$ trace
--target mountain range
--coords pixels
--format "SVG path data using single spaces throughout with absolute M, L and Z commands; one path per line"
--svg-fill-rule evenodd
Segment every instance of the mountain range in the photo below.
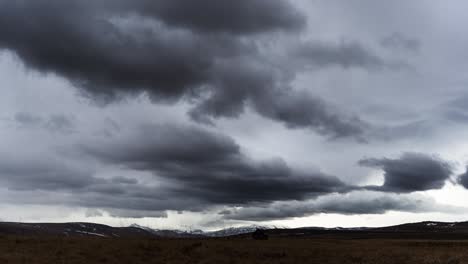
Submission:
M 127 227 L 113 227 L 105 225 L 92 223 L 29 223 L 7 222 L 0 222 L 0 235 L 40 235 L 105 237 L 109 238 L 128 237 L 167 238 L 209 238 L 239 236 L 248 236 L 257 229 L 261 229 L 271 236 L 276 237 L 305 237 L 336 236 L 345 236 L 353 238 L 368 238 L 377 237 L 400 238 L 433 238 L 468 239 L 468 222 L 443 222 L 427 221 L 425 222 L 411 223 L 392 226 L 372 228 L 367 227 L 349 228 L 344 228 L 338 227 L 334 228 L 314 227 L 290 228 L 282 228 L 263 226 L 256 226 L 232 227 L 215 231 L 154 229 L 134 224 Z

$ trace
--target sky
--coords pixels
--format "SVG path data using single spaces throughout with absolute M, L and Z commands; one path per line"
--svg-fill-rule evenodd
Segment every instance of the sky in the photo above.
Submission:
M 287 227 L 314 226 L 380 226 L 425 220 L 458 221 L 468 220 L 468 150 L 468 62 L 465 1 L 429 1 L 245 0 L 230 1 L 210 0 L 87 0 L 0 0 L 0 218 L 4 221 L 42 222 L 86 221 L 121 226 L 136 223 L 154 228 L 213 229 L 254 224 Z

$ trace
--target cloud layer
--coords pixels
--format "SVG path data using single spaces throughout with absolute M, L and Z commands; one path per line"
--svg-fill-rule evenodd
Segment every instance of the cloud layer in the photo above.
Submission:
M 241 148 L 231 138 L 194 127 L 167 125 L 143 126 L 134 134 L 129 137 L 117 138 L 99 145 L 91 144 L 82 146 L 85 152 L 107 163 L 124 165 L 131 169 L 149 171 L 167 185 L 166 192 L 172 197 L 197 200 L 203 206 L 229 204 L 239 206 L 252 203 L 266 203 L 279 200 L 302 200 L 328 193 L 346 191 L 349 187 L 337 178 L 320 172 L 306 172 L 291 168 L 282 160 L 278 158 L 265 161 L 256 161 L 241 152 Z
M 249 207 L 231 211 L 222 212 L 223 218 L 237 220 L 262 221 L 302 217 L 323 213 L 342 214 L 348 215 L 361 214 L 383 214 L 389 211 L 416 212 L 451 211 L 456 211 L 456 208 L 439 205 L 431 198 L 418 195 L 403 196 L 394 194 L 386 194 L 367 192 L 362 193 L 358 192 L 339 196 L 335 195 L 325 196 L 319 198 L 315 200 L 298 202 L 277 202 L 267 207 Z
M 443 6 L 396 0 L 378 4 L 367 0 L 356 6 L 342 1 L 272 0 L 241 0 L 237 1 L 129 0 L 64 1 L 54 0 L 0 0 L 0 173 L 0 205 L 17 206 L 19 214 L 32 206 L 57 206 L 102 219 L 164 217 L 179 225 L 184 218 L 190 223 L 220 219 L 230 224 L 240 221 L 265 221 L 287 219 L 287 223 L 306 223 L 296 218 L 324 219 L 365 214 L 363 221 L 405 212 L 422 213 L 439 219 L 442 215 L 456 218 L 468 196 L 468 176 L 461 164 L 466 164 L 465 134 L 468 124 L 465 53 L 468 39 L 463 36 L 466 4 L 454 2 Z
M 272 63 L 275 52 L 265 47 L 262 35 L 279 31 L 292 33 L 304 29 L 306 22 L 304 15 L 287 1 L 237 1 L 230 3 L 208 0 L 189 3 L 178 1 L 113 1 L 101 0 L 93 2 L 72 1 L 66 4 L 55 1 L 0 1 L 0 47 L 12 51 L 28 66 L 44 73 L 53 73 L 66 78 L 75 86 L 97 100 L 111 101 L 127 96 L 146 92 L 155 102 L 187 100 L 195 105 L 190 114 L 194 120 L 212 124 L 214 118 L 239 116 L 248 105 L 263 116 L 283 123 L 288 127 L 309 128 L 331 137 L 361 137 L 365 123 L 354 115 L 345 114 L 335 109 L 323 100 L 305 92 L 294 91 L 290 84 L 296 72 L 287 65 Z M 368 68 L 379 67 L 383 62 L 374 55 L 369 54 L 364 48 L 353 44 L 330 48 L 326 45 L 313 44 L 299 49 L 294 56 L 309 57 L 306 62 L 317 65 L 340 64 L 345 67 L 360 66 Z M 262 10 L 261 14 L 251 10 Z

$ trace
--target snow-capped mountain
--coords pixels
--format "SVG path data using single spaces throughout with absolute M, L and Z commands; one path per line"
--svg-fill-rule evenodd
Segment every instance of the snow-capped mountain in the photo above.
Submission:
M 227 228 L 215 231 L 207 232 L 205 232 L 205 235 L 211 237 L 225 237 L 238 235 L 251 233 L 255 231 L 257 229 L 270 229 L 275 227 L 260 226 L 256 225 L 251 225 L 253 226 L 233 227 Z
M 468 222 L 443 222 L 425 221 L 427 222 L 412 223 L 393 226 L 374 228 L 368 228 L 364 227 L 356 228 L 343 228 L 339 227 L 333 228 L 313 227 L 291 228 L 284 228 L 268 226 L 258 226 L 258 225 L 239 227 L 232 227 L 214 231 L 192 230 L 174 230 L 156 229 L 134 224 L 128 227 L 113 227 L 100 224 L 90 223 L 26 223 L 0 222 L 0 235 L 46 235 L 69 236 L 86 236 L 114 238 L 123 237 L 145 237 L 168 238 L 198 238 L 240 236 L 247 235 L 254 232 L 257 229 L 263 229 L 265 232 L 273 237 L 303 237 L 327 235 L 349 235 L 359 237 L 365 236 L 372 237 L 381 237 L 385 236 L 390 238 L 397 237 L 423 238 L 437 236 L 442 238 L 453 239 L 468 239 Z
M 132 224 L 131 227 L 138 228 L 145 230 L 154 234 L 158 236 L 165 237 L 225 237 L 246 234 L 254 232 L 257 229 L 271 229 L 276 227 L 272 227 L 253 225 L 249 226 L 237 227 L 232 227 L 214 231 L 204 231 L 199 229 L 193 230 L 186 230 L 188 231 L 173 229 L 175 230 L 161 229 L 153 229 L 148 227 L 142 226 L 136 224 Z

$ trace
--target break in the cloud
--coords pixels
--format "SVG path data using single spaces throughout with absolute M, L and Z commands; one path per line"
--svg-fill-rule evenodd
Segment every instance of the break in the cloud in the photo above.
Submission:
M 434 189 L 441 189 L 453 173 L 452 165 L 438 157 L 421 153 L 413 153 L 409 152 L 404 154 L 398 159 L 393 159 L 385 158 L 379 159 L 373 158 L 360 160 L 359 165 L 382 169 L 384 173 L 384 184 L 381 186 L 369 187 L 370 189 L 394 192 L 402 193 L 409 192 L 422 191 Z

